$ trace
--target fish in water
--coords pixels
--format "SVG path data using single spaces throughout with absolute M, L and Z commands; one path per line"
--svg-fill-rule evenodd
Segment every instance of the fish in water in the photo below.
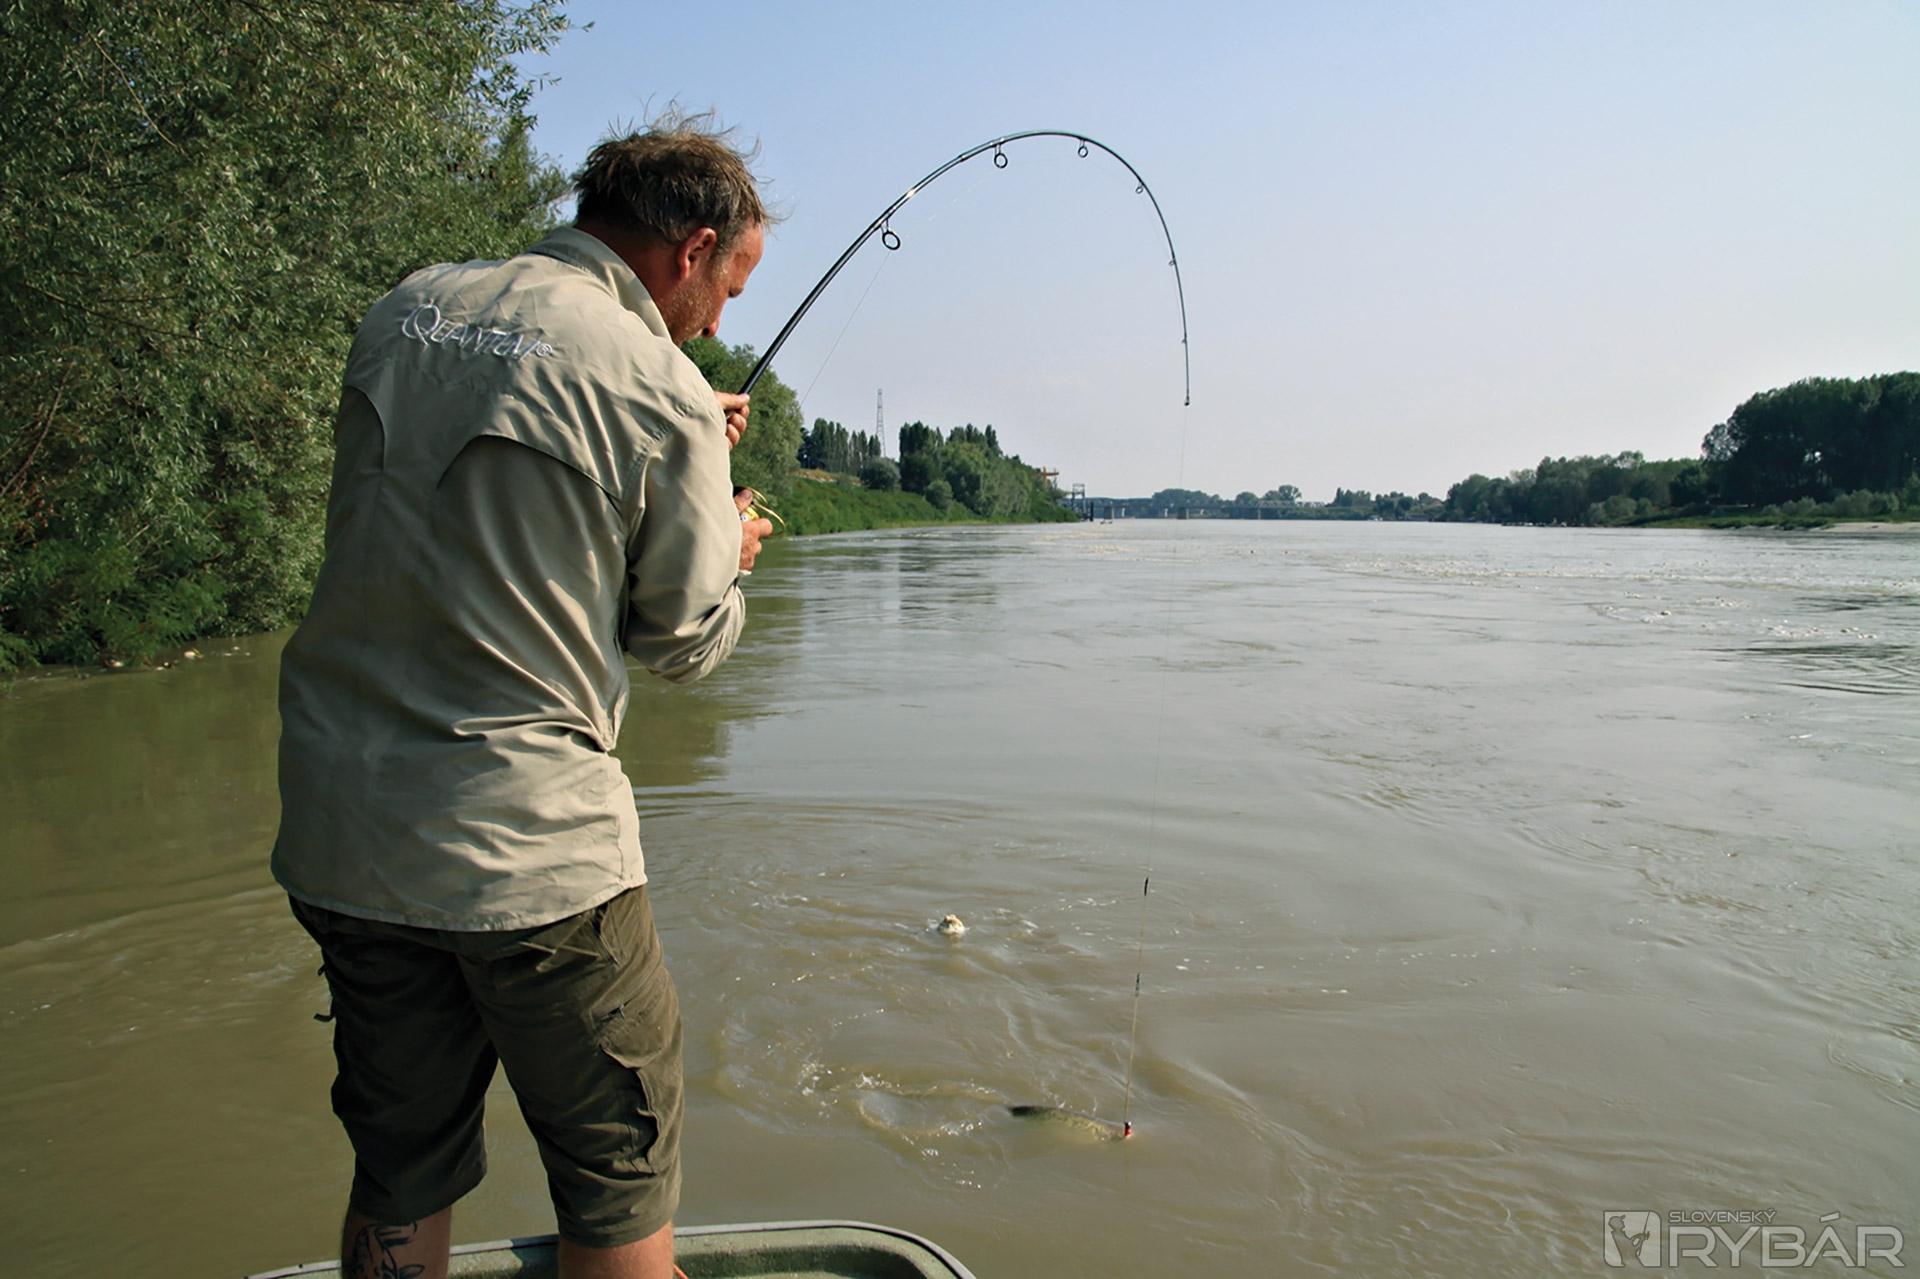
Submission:
M 941 935 L 955 938 L 965 935 L 968 926 L 957 915 L 949 913 L 941 920 L 936 929 Z
M 1103 1140 L 1120 1140 L 1132 1136 L 1131 1123 L 1118 1123 L 1057 1106 L 1033 1104 L 1007 1104 L 1006 1109 L 1014 1117 L 1064 1125 L 1089 1133 Z

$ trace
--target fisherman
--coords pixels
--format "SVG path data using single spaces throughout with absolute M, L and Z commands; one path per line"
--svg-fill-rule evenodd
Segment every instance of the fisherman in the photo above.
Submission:
M 483 1095 L 502 1062 L 547 1170 L 558 1225 L 562 1276 L 670 1276 L 682 1109 L 681 1020 L 650 912 L 632 790 L 613 754 L 630 692 L 624 654 L 676 683 L 704 677 L 731 654 L 745 618 L 739 583 L 771 528 L 730 485 L 728 452 L 747 425 L 747 397 L 714 393 L 678 344 L 710 335 L 762 256 L 768 215 L 744 156 L 706 118 L 667 117 L 646 131 L 602 142 L 575 177 L 577 219 L 511 260 L 431 266 L 409 277 L 368 312 L 350 349 L 336 426 L 326 548 L 310 611 L 284 651 L 280 689 L 282 820 L 271 863 L 297 917 L 319 944 L 330 988 L 337 1073 L 331 1098 L 356 1155 L 341 1249 L 347 1275 L 446 1275 L 452 1206 L 484 1177 Z

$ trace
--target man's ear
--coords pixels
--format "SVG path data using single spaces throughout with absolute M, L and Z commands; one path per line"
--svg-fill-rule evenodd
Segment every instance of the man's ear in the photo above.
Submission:
M 675 252 L 675 263 L 677 279 L 682 280 L 689 278 L 703 268 L 712 254 L 718 242 L 717 232 L 712 228 L 703 226 L 677 245 Z

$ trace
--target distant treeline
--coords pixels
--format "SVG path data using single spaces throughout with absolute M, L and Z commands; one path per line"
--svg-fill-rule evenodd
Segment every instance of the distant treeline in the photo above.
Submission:
M 1813 522 L 1836 517 L 1920 517 L 1920 373 L 1905 372 L 1858 379 L 1809 379 L 1752 396 L 1706 434 L 1699 459 L 1647 462 L 1637 453 L 1542 460 L 1538 466 L 1493 479 L 1477 473 L 1450 487 L 1443 517 L 1450 520 L 1561 525 L 1621 525 L 1680 518 L 1733 522 Z
M 1706 434 L 1699 458 L 1648 462 L 1639 452 L 1551 459 L 1497 478 L 1476 473 L 1450 487 L 1446 498 L 1338 489 L 1329 504 L 1306 502 L 1297 486 L 1281 485 L 1259 496 L 1248 490 L 1231 499 L 1191 489 L 1167 488 L 1144 498 L 1087 498 L 1088 515 L 1118 514 L 1130 517 L 1437 520 L 1576 526 L 1628 525 L 1661 522 L 1808 524 L 1839 518 L 1920 518 L 1920 373 L 1904 372 L 1857 379 L 1809 379 L 1752 396 Z
M 1090 497 L 1078 504 L 1088 517 L 1328 520 L 1429 520 L 1439 518 L 1445 504 L 1425 491 L 1414 497 L 1397 491 L 1376 496 L 1365 490 L 1337 488 L 1332 502 L 1307 502 L 1297 486 L 1281 485 L 1261 495 L 1246 490 L 1231 499 L 1197 490 L 1178 488 L 1162 489 L 1147 497 L 1124 498 Z
M 821 417 L 803 431 L 797 396 L 770 372 L 754 387 L 749 429 L 733 456 L 733 479 L 774 497 L 775 505 L 795 492 L 795 477 L 801 469 L 837 476 L 847 483 L 878 492 L 902 491 L 923 496 L 937 513 L 958 506 L 983 519 L 1060 519 L 1059 494 L 1036 469 L 1003 452 L 994 426 L 961 425 L 946 432 L 917 420 L 899 427 L 898 462 L 885 456 L 882 438 Z M 713 339 L 697 338 L 687 344 L 686 351 L 716 389 L 737 390 L 755 363 L 755 352 L 748 346 L 728 347 Z

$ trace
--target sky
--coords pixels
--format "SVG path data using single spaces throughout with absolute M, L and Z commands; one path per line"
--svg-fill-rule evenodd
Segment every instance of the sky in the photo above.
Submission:
M 1228 495 L 1291 484 L 1324 501 L 1339 487 L 1440 494 L 1468 473 L 1502 474 L 1551 456 L 1638 451 L 1650 458 L 1694 457 L 1706 432 L 1751 394 L 1807 377 L 1856 377 L 1920 366 L 1920 3 L 1884 2 L 1267 3 L 779 4 L 742 1 L 709 8 L 578 2 L 557 48 L 522 67 L 552 80 L 535 95 L 536 145 L 570 171 L 610 128 L 642 121 L 670 103 L 714 112 L 761 148 L 755 169 L 783 218 L 748 289 L 724 314 L 721 339 L 763 349 L 833 260 L 899 193 L 962 149 L 1022 129 L 1061 129 L 1097 138 L 1132 161 L 1159 199 L 1178 251 L 1190 334 L 1193 403 L 1184 408 L 1179 300 L 1158 221 L 1119 164 L 1046 138 L 1009 145 L 1004 170 L 976 159 L 931 184 L 894 219 L 901 250 L 870 243 L 836 280 L 774 361 L 806 414 L 871 431 L 881 391 L 890 453 L 902 421 L 995 426 L 1004 447 L 1097 495 L 1135 495 L 1174 485 Z

